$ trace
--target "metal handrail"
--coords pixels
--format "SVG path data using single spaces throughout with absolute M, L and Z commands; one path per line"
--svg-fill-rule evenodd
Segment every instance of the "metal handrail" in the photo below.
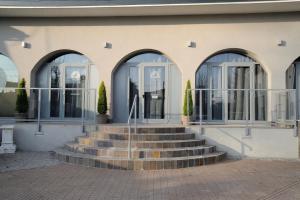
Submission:
M 199 92 L 199 120 L 199 133 L 202 133 L 203 118 L 203 114 L 202 105 L 203 104 L 202 97 L 203 92 L 212 92 L 217 91 L 222 92 L 222 95 L 224 95 L 223 92 L 227 92 L 236 91 L 236 92 L 241 91 L 245 92 L 246 105 L 250 104 L 249 100 L 249 96 L 255 92 L 272 92 L 277 93 L 286 92 L 292 94 L 291 98 L 293 102 L 296 102 L 296 90 L 294 89 L 243 89 L 223 89 L 225 88 L 219 89 L 199 88 L 195 88 L 191 89 L 188 89 L 187 92 L 190 91 Z M 246 116 L 247 116 L 245 121 L 246 123 L 246 135 L 248 136 L 250 133 L 250 129 L 253 124 L 253 118 L 251 121 L 248 117 L 250 111 L 248 106 L 245 107 Z M 298 130 L 296 114 L 295 113 L 291 116 L 293 116 L 293 118 L 287 121 L 293 122 L 294 131 L 294 135 L 297 136 L 298 134 Z M 190 113 L 189 107 L 189 95 L 187 95 L 187 112 Z M 266 111 L 268 112 L 272 111 L 271 109 L 270 111 Z M 197 96 L 193 97 L 196 98 L 196 97 Z
M 128 119 L 128 159 L 131 159 L 131 119 L 133 112 L 134 109 L 134 120 L 135 130 L 135 134 L 137 134 L 137 95 L 135 95 L 134 98 L 130 111 Z
M 13 117 L 0 117 L 0 121 L 3 120 L 9 120 L 27 122 L 37 122 L 37 133 L 41 133 L 41 123 L 44 122 L 74 122 L 78 123 L 80 121 L 82 126 L 82 130 L 84 133 L 84 128 L 86 124 L 96 124 L 96 89 L 92 88 L 45 88 L 31 87 L 33 88 L 27 87 L 23 88 L 11 87 L 0 87 L 0 93 L 11 92 L 16 92 L 20 90 L 24 90 L 29 91 L 29 95 L 28 96 L 30 102 L 31 100 L 31 95 L 33 94 L 37 94 L 37 107 L 33 107 L 38 109 L 36 111 L 37 116 L 33 118 L 23 119 L 19 120 Z M 82 110 L 81 113 L 81 117 L 75 118 L 74 119 L 56 118 L 42 119 L 41 114 L 42 104 L 41 106 L 42 98 L 42 92 L 44 92 L 45 91 L 57 91 L 61 92 L 68 91 L 72 91 L 81 92 L 82 94 L 81 101 L 81 106 Z M 85 115 L 86 109 L 85 104 L 88 103 L 88 109 L 89 107 L 93 113 L 92 119 L 85 120 Z M 90 98 L 85 95 L 89 95 L 91 96 L 93 93 L 95 97 L 94 102 L 94 108 L 90 108 L 89 106 L 92 105 L 88 102 Z

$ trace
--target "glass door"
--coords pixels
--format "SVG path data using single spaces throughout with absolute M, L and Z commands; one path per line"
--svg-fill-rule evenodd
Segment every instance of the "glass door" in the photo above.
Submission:
M 223 73 L 222 71 L 222 67 L 215 63 L 216 64 L 206 65 L 202 67 L 199 79 L 200 81 L 200 89 L 203 89 L 201 93 L 202 103 L 202 118 L 209 122 L 220 122 L 224 120 L 224 107 L 223 103 L 224 95 L 224 91 L 222 91 L 223 87 L 222 78 Z M 200 101 L 199 97 L 200 95 L 198 90 L 196 96 L 196 120 L 199 120 L 199 107 Z
M 166 90 L 167 84 L 166 86 L 167 81 L 166 76 L 167 72 L 166 71 L 166 66 L 162 66 L 158 65 L 159 66 L 151 65 L 144 65 L 142 68 L 142 82 L 141 86 L 142 86 L 141 91 L 143 99 L 143 117 L 147 122 L 152 121 L 162 122 L 165 118 L 166 108 Z
M 65 100 L 64 113 L 64 117 L 69 118 L 80 118 L 82 115 L 83 109 L 84 107 L 83 102 L 83 98 L 85 97 L 86 79 L 86 67 L 80 66 L 66 66 L 65 69 Z

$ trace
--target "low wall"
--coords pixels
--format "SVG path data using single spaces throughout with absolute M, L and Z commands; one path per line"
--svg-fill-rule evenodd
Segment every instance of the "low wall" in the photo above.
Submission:
M 199 132 L 199 126 L 191 126 L 190 130 L 196 133 L 198 139 L 202 138 L 206 140 L 208 144 L 216 145 L 218 150 L 227 152 L 228 157 L 237 159 L 245 157 L 260 158 L 264 158 L 295 159 L 299 158 L 299 138 L 294 136 L 294 129 L 272 128 L 251 128 L 250 136 L 245 136 L 246 134 L 245 128 L 227 127 L 223 128 L 213 127 L 204 127 L 202 135 Z
M 15 123 L 14 135 L 16 144 L 18 150 L 27 151 L 51 151 L 55 149 L 63 146 L 66 142 L 74 141 L 75 137 L 85 135 L 82 132 L 82 126 L 74 124 L 42 124 L 42 130 L 41 134 L 37 134 L 37 123 Z

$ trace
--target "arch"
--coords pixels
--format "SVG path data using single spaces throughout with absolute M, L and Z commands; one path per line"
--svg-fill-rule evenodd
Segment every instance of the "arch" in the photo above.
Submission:
M 252 57 L 254 54 L 242 49 L 231 48 L 218 51 L 215 53 L 207 57 L 198 67 L 195 74 L 195 88 L 202 89 L 209 89 L 201 92 L 204 119 L 213 121 L 240 120 L 245 120 L 249 119 L 254 120 L 263 121 L 267 120 L 267 108 L 266 91 L 255 91 L 255 95 L 251 95 L 245 90 L 250 89 L 267 89 L 267 73 L 258 61 Z M 199 111 L 199 101 L 196 101 L 196 111 Z M 196 92 L 196 99 L 200 99 L 200 93 Z M 251 114 L 247 116 L 247 112 Z M 250 107 L 246 109 L 248 105 Z
M 89 103 L 95 104 L 95 102 L 86 102 L 89 98 L 94 100 L 97 93 L 92 91 L 88 92 L 84 92 L 93 88 L 97 88 L 99 84 L 99 79 L 96 67 L 93 64 L 89 58 L 81 53 L 73 50 L 62 49 L 60 50 L 54 51 L 41 58 L 31 71 L 31 81 L 32 87 L 45 88 L 41 90 L 41 118 L 62 118 L 66 117 L 71 118 L 78 118 L 82 117 L 82 106 L 85 106 L 86 115 L 92 114 L 91 107 L 86 107 Z M 36 102 L 36 94 L 34 94 L 31 101 Z
M 60 49 L 51 52 L 41 58 L 34 66 L 31 71 L 30 82 L 32 86 L 35 86 L 36 84 L 35 79 L 37 78 L 35 77 L 37 72 L 43 65 L 51 60 L 55 59 L 56 58 L 65 54 L 73 53 L 75 54 L 84 55 L 84 54 L 78 51 L 69 49 Z
M 171 61 L 177 66 L 177 63 L 173 62 L 175 61 L 169 57 L 171 56 L 169 56 L 163 52 L 159 50 L 147 48 L 143 49 L 138 49 L 131 52 L 122 57 L 117 63 L 114 67 L 112 71 L 112 75 L 113 74 L 115 70 L 125 62 L 131 58 L 143 53 L 155 53 L 163 55 Z M 178 68 L 179 70 L 181 69 L 179 68 Z
M 176 115 L 180 115 L 180 109 L 174 107 L 182 104 L 181 103 L 181 95 L 178 89 L 181 88 L 181 72 L 173 61 L 171 60 L 165 55 L 159 51 L 151 49 L 142 49 L 130 53 L 123 57 L 114 68 L 111 75 L 111 83 L 112 115 L 115 122 L 124 122 L 127 120 L 129 107 L 132 103 L 134 95 L 139 95 L 140 112 L 139 117 L 143 120 L 152 118 L 147 115 L 146 109 L 152 109 L 150 105 L 148 105 L 148 98 L 153 98 L 144 95 L 149 95 L 150 93 L 144 84 L 147 81 L 151 81 L 150 71 L 159 73 L 157 80 L 162 82 L 157 84 L 165 84 L 162 88 L 154 90 L 157 92 L 164 90 L 166 99 L 162 100 L 162 105 L 166 102 L 167 106 L 162 106 L 161 110 L 161 113 L 158 118 L 162 119 L 169 118 L 178 118 L 178 116 L 174 117 Z M 175 106 L 175 100 L 171 101 L 168 95 L 175 95 L 179 100 Z M 174 84 L 178 87 L 176 95 L 171 88 Z M 126 98 L 129 97 L 125 103 L 124 98 L 121 103 L 119 98 L 116 97 L 119 95 Z M 174 81 L 176 79 L 177 82 L 173 84 L 169 84 L 170 81 Z M 151 103 L 160 101 L 151 99 Z M 175 75 L 170 78 L 170 74 Z M 141 92 L 145 92 L 142 96 Z M 144 108 L 145 112 L 142 111 Z
M 245 49 L 239 48 L 226 48 L 224 49 L 223 49 L 216 51 L 205 58 L 197 68 L 197 70 L 199 69 L 201 65 L 211 58 L 217 55 L 224 53 L 234 53 L 249 57 L 250 58 L 254 60 L 261 65 L 261 66 L 267 74 L 269 73 L 269 69 L 264 65 L 263 64 L 259 58 L 259 56 L 253 52 Z
M 296 94 L 296 102 L 298 102 L 299 102 L 300 98 L 300 56 L 294 60 L 289 66 L 286 70 L 285 72 L 286 82 L 285 80 L 286 88 L 287 89 L 295 89 Z M 296 117 L 298 119 L 300 119 L 300 106 L 296 103 Z M 288 113 L 291 118 L 293 117 L 292 114 L 294 113 Z M 293 91 L 290 92 L 293 93 Z

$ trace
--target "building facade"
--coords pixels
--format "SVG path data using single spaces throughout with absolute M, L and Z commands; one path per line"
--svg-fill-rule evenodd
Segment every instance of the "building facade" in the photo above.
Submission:
M 0 85 L 8 87 L 10 78 L 14 83 L 24 77 L 30 88 L 97 89 L 101 81 L 104 81 L 107 88 L 109 112 L 112 122 L 122 123 L 127 121 L 129 112 L 134 96 L 138 95 L 138 121 L 149 123 L 180 123 L 182 112 L 184 92 L 187 81 L 191 81 L 193 89 L 208 89 L 201 92 L 193 91 L 195 121 L 199 120 L 198 116 L 200 108 L 203 115 L 203 120 L 216 123 L 231 122 L 238 124 L 249 120 L 253 123 L 274 121 L 274 102 L 267 98 L 269 90 L 296 89 L 295 101 L 284 113 L 286 119 L 299 115 L 298 93 L 300 80 L 298 62 L 300 54 L 300 1 L 242 2 L 166 2 L 165 4 L 154 2 L 135 4 L 129 2 L 125 5 L 118 3 L 107 5 L 100 1 L 92 1 L 88 6 L 78 2 L 72 6 L 66 1 L 58 1 L 55 5 L 46 1 L 33 5 L 32 1 L 0 1 L 0 60 L 0 77 L 6 77 L 6 85 L 0 79 Z M 58 118 L 80 118 L 82 109 L 78 109 L 82 103 L 82 94 L 56 90 L 42 93 L 41 117 L 45 119 Z M 31 93 L 31 117 L 35 117 L 35 93 Z M 257 90 L 252 94 L 246 94 L 245 90 Z M 288 110 L 295 110 L 292 115 L 287 116 Z M 96 91 L 88 102 L 96 97 Z M 8 58 L 10 63 L 1 61 Z M 199 101 L 202 96 L 201 107 Z

